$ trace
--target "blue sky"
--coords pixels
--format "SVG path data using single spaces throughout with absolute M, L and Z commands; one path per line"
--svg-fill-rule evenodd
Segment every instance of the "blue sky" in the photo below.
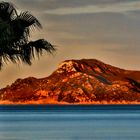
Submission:
M 57 51 L 53 56 L 49 55 L 45 55 L 39 60 L 34 60 L 32 66 L 10 64 L 4 67 L 0 73 L 1 81 L 1 87 L 8 84 L 12 83 L 15 79 L 20 78 L 24 78 L 29 76 L 40 77 L 45 77 L 52 73 L 60 62 L 69 59 L 95 58 L 112 65 L 127 69 L 131 69 L 140 70 L 140 66 L 139 64 L 140 58 L 139 53 L 140 55 L 140 0 L 11 0 L 13 1 L 7 0 L 10 2 L 14 3 L 20 12 L 21 11 L 28 10 L 39 19 L 43 26 L 43 30 L 34 32 L 31 39 L 44 38 L 58 46 Z

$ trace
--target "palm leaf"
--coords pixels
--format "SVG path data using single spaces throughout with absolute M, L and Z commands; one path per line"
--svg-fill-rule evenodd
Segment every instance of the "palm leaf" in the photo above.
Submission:
M 35 52 L 40 55 L 42 55 L 42 51 L 44 50 L 50 53 L 53 53 L 51 52 L 55 51 L 55 49 L 54 45 L 53 45 L 47 41 L 43 39 L 38 39 L 40 40 L 30 42 L 28 45 L 35 49 Z
M 16 24 L 17 21 L 17 24 L 21 26 L 22 27 L 26 27 L 24 28 L 28 27 L 41 28 L 42 28 L 42 27 L 39 21 L 32 15 L 27 11 L 23 12 L 21 12 L 19 16 L 18 14 L 18 17 L 14 20 L 14 24 Z
M 40 39 L 36 41 L 32 41 L 27 44 L 23 46 L 22 47 L 21 51 L 22 53 L 20 54 L 20 58 L 23 62 L 28 64 L 31 65 L 32 58 L 35 58 L 36 54 L 39 58 L 40 57 L 45 49 L 46 52 L 53 53 L 51 52 L 55 51 L 55 49 L 53 45 L 52 45 L 47 41 L 43 39 Z
M 32 15 L 27 11 L 25 12 L 20 13 L 16 19 L 11 22 L 11 24 L 13 31 L 16 34 L 14 35 L 15 39 L 14 42 L 18 42 L 18 44 L 20 40 L 21 41 L 23 42 L 23 40 L 26 44 L 28 41 L 29 36 L 30 38 L 30 30 L 34 29 L 35 28 L 42 28 L 42 27 L 38 20 Z
M 0 2 L 0 18 L 4 21 L 8 21 L 9 22 L 14 19 L 16 18 L 17 14 L 17 12 L 12 3 L 6 2 Z
M 39 21 L 32 15 L 27 11 L 23 12 L 22 12 L 18 15 L 16 10 L 13 5 L 13 4 L 6 2 L 0 2 L 0 68 L 5 64 L 10 61 L 10 62 L 17 63 L 21 61 L 27 64 L 31 65 L 32 61 L 32 59 L 36 56 L 40 57 L 44 51 L 51 53 L 55 50 L 54 46 L 47 41 L 43 39 L 41 39 L 34 41 L 29 42 L 30 32 L 30 31 L 36 28 L 42 28 L 42 27 Z

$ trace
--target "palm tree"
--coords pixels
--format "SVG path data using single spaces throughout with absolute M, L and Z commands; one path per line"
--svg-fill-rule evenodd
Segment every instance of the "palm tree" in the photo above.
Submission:
M 2 68 L 3 64 L 7 63 L 9 61 L 14 63 L 23 62 L 30 65 L 32 64 L 32 59 L 36 57 L 36 54 L 39 58 L 41 56 L 43 51 L 47 51 L 47 52 L 51 53 L 55 50 L 54 46 L 47 41 L 43 39 L 41 39 L 34 41 L 29 41 L 30 34 L 31 30 L 33 30 L 36 28 L 42 28 L 42 27 L 39 21 L 32 15 L 27 11 L 18 13 L 12 3 L 6 2 L 0 2 L 0 68 Z

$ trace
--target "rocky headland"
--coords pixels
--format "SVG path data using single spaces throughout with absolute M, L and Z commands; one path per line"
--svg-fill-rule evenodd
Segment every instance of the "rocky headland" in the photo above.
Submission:
M 48 77 L 38 79 L 33 77 L 29 77 L 24 79 L 18 79 L 12 84 L 0 90 L 0 104 L 140 104 L 140 71 L 125 70 L 109 65 L 97 60 L 93 59 L 83 59 L 81 60 L 67 60 L 61 63 L 55 71 Z

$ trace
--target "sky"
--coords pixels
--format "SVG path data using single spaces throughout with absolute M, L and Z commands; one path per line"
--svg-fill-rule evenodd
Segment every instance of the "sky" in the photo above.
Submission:
M 37 17 L 43 26 L 43 30 L 37 30 L 32 33 L 31 40 L 43 38 L 57 46 L 57 51 L 52 55 L 46 53 L 39 59 L 34 60 L 32 65 L 30 66 L 23 64 L 14 64 L 10 63 L 4 66 L 0 73 L 0 88 L 1 88 L 12 83 L 18 78 L 34 77 L 39 78 L 46 77 L 50 75 L 57 67 L 62 61 L 69 59 L 81 59 L 85 58 L 96 59 L 100 60 L 104 62 L 121 68 L 133 70 L 140 70 L 140 29 L 140 0 L 7 0 L 8 2 L 12 2 L 16 7 L 20 11 L 30 11 L 33 15 Z

